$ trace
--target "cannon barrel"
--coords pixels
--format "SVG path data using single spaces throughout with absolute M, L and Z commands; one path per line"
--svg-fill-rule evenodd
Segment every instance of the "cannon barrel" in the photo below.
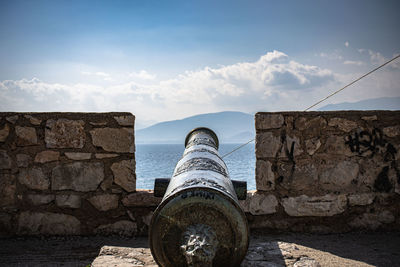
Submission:
M 240 207 L 236 191 L 242 200 L 245 196 L 246 188 L 246 182 L 235 182 L 236 186 L 230 180 L 227 168 L 218 151 L 219 143 L 217 135 L 210 129 L 202 127 L 195 129 L 188 133 L 185 142 L 185 150 L 183 156 L 176 165 L 173 176 L 170 180 L 164 179 L 158 179 L 155 183 L 155 195 L 163 195 L 163 199 L 155 211 L 150 224 L 149 241 L 152 254 L 156 262 L 161 266 L 239 266 L 247 252 L 248 244 L 248 224 L 244 213 Z

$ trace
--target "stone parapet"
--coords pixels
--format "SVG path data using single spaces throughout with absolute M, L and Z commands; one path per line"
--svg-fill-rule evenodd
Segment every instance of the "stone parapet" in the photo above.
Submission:
M 257 210 L 271 210 L 271 204 L 276 212 L 260 215 L 249 210 L 249 219 L 251 228 L 268 228 L 275 230 L 330 232 L 340 232 L 354 230 L 400 230 L 400 111 L 333 111 L 331 112 L 295 112 L 259 113 L 255 114 L 256 140 L 256 182 L 257 194 L 265 197 L 258 197 L 256 202 L 262 204 Z M 267 199 L 267 195 L 270 200 L 264 202 L 258 199 Z M 255 204 L 250 201 L 250 206 Z
M 153 206 L 141 207 L 136 209 L 125 206 L 122 201 L 136 191 L 134 128 L 135 117 L 129 113 L 0 113 L 0 235 L 62 235 L 121 234 L 125 235 L 144 234 L 148 231 L 142 218 L 148 216 L 154 208 Z

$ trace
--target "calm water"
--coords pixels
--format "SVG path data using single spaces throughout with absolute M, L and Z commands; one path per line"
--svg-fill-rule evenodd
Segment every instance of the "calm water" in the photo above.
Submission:
M 153 189 L 155 178 L 167 178 L 172 176 L 176 164 L 182 156 L 184 150 L 184 146 L 179 144 L 136 144 L 136 162 L 137 188 L 142 189 Z M 254 143 L 249 144 L 224 158 L 224 160 L 228 168 L 231 179 L 238 180 L 247 181 L 248 190 L 255 190 L 255 154 Z M 220 144 L 219 153 L 221 156 L 231 151 L 241 144 Z

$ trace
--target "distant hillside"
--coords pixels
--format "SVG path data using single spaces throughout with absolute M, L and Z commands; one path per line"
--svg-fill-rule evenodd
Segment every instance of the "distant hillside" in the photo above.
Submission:
M 346 102 L 335 104 L 330 104 L 322 107 L 317 110 L 321 111 L 344 110 L 400 110 L 400 97 L 387 97 L 385 98 L 381 98 L 369 99 L 352 103 Z
M 179 120 L 170 121 L 158 123 L 149 127 L 136 131 L 135 135 L 136 143 L 174 143 L 183 144 L 187 133 L 194 128 L 199 127 L 207 127 L 215 131 L 218 136 L 220 143 L 238 143 L 247 141 L 255 136 L 254 123 L 254 117 L 253 115 L 240 112 L 228 112 L 211 113 L 198 115 Z

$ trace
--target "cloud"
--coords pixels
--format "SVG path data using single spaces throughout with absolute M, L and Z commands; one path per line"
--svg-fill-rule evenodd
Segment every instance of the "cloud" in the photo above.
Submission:
M 103 78 L 103 80 L 107 81 L 111 81 L 114 79 L 112 79 L 110 74 L 103 72 L 92 72 L 82 71 L 81 74 L 89 76 L 95 76 Z
M 364 65 L 364 62 L 360 61 L 353 61 L 347 60 L 343 62 L 343 64 L 348 65 L 353 65 L 360 66 Z
M 344 43 L 346 47 L 349 47 L 349 42 L 347 41 Z
M 339 51 L 333 51 L 335 52 L 327 53 L 321 52 L 319 55 L 320 57 L 325 58 L 332 60 L 343 60 L 343 56 L 340 55 Z
M 94 111 L 98 112 L 117 111 L 129 111 L 136 115 L 138 120 L 148 120 L 159 121 L 177 119 L 196 114 L 232 110 L 248 112 L 290 110 L 302 110 L 339 88 L 359 74 L 344 76 L 319 67 L 300 63 L 292 59 L 286 54 L 279 51 L 271 51 L 252 62 L 242 62 L 216 68 L 207 67 L 197 71 L 187 71 L 173 78 L 159 81 L 148 79 L 153 76 L 144 71 L 137 74 L 149 78 L 141 83 L 136 77 L 131 81 L 113 85 L 75 84 L 70 85 L 44 82 L 38 79 L 6 80 L 0 82 L 0 111 Z M 384 77 L 385 81 L 379 84 L 380 76 L 375 76 L 376 82 L 364 84 L 362 88 L 357 91 L 349 90 L 344 94 L 335 98 L 340 100 L 357 97 L 356 101 L 364 99 L 368 96 L 396 94 L 386 88 L 396 89 L 400 83 L 398 73 L 389 73 Z M 101 73 L 96 73 L 98 77 L 103 77 Z M 382 86 L 378 90 L 372 86 Z
M 133 72 L 129 74 L 129 78 L 130 77 L 146 80 L 153 80 L 157 77 L 156 76 L 155 74 L 151 74 L 144 70 L 139 71 L 141 72 Z

